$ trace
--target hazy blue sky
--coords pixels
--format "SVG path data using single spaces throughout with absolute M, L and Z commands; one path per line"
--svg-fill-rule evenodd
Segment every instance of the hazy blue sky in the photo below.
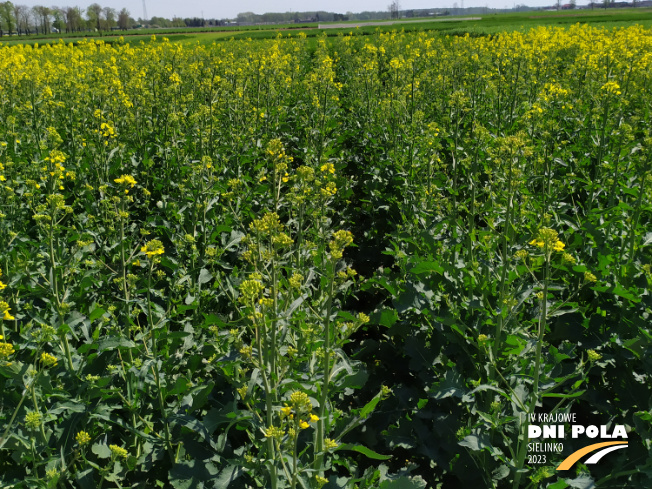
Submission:
M 250 11 L 261 14 L 267 12 L 305 11 L 320 10 L 342 13 L 370 10 L 385 10 L 391 0 L 278 0 L 271 1 L 255 0 L 223 1 L 199 0 L 146 0 L 148 17 L 157 16 L 169 18 L 175 16 L 183 18 L 190 17 L 202 17 L 202 11 L 205 18 L 231 18 L 242 12 Z M 556 0 L 524 0 L 518 1 L 510 0 L 404 0 L 400 2 L 402 9 L 452 7 L 454 3 L 464 7 L 485 6 L 497 8 L 513 7 L 516 3 L 533 6 L 552 5 Z M 104 7 L 112 7 L 118 10 L 126 7 L 134 18 L 143 17 L 142 0 L 13 0 L 13 3 L 31 6 L 37 5 L 78 6 L 84 9 L 92 3 L 98 3 Z M 588 3 L 588 0 L 579 0 L 578 4 Z

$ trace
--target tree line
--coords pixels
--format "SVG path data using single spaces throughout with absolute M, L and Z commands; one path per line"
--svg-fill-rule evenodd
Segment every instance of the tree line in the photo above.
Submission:
M 421 17 L 445 15 L 451 13 L 445 9 L 435 9 L 402 10 L 399 1 L 391 1 L 386 10 L 378 11 L 348 12 L 344 14 L 324 11 L 284 12 L 269 12 L 262 14 L 250 12 L 239 13 L 235 19 L 174 18 L 170 20 L 162 17 L 152 17 L 148 19 L 134 19 L 126 8 L 119 10 L 94 3 L 85 9 L 78 7 L 37 6 L 31 7 L 0 0 L 0 37 L 7 35 L 20 35 L 118 30 L 125 30 L 141 26 L 168 28 L 185 27 L 201 28 L 237 24 L 241 25 L 256 24 L 272 24 L 302 22 L 362 21 L 406 17 Z M 473 9 L 462 9 L 466 13 L 478 13 Z M 484 12 L 495 11 L 484 7 Z
M 0 36 L 17 35 L 44 34 L 62 32 L 71 33 L 89 31 L 127 30 L 138 26 L 163 27 L 201 27 L 227 25 L 232 23 L 229 19 L 179 18 L 168 19 L 161 17 L 135 20 L 126 8 L 119 10 L 94 3 L 85 9 L 78 7 L 37 6 L 31 7 L 6 1 L 0 3 Z M 352 20 L 367 20 L 389 18 L 390 12 L 386 11 L 351 13 L 342 14 L 323 11 L 313 11 L 311 12 L 273 12 L 261 14 L 250 12 L 241 13 L 233 20 L 238 24 L 310 22 L 322 22 Z M 429 11 L 422 11 L 422 15 L 428 15 Z
M 89 31 L 127 30 L 145 24 L 152 26 L 167 27 L 184 27 L 191 26 L 196 19 L 183 19 L 175 18 L 171 20 L 159 17 L 153 17 L 147 21 L 139 19 L 135 20 L 126 8 L 119 10 L 109 7 L 103 7 L 95 2 L 85 9 L 76 6 L 72 7 L 45 6 L 39 5 L 32 7 L 12 3 L 11 1 L 0 2 L 0 36 L 17 35 L 44 34 L 62 32 L 71 33 Z
M 13 3 L 9 1 L 0 3 L 0 36 L 8 34 L 26 35 L 33 34 L 45 34 L 53 32 L 73 32 L 110 30 L 114 28 L 125 29 L 130 28 L 137 23 L 130 15 L 129 11 L 125 7 L 119 11 L 110 7 L 103 7 L 95 2 L 84 10 L 79 7 L 36 6 L 30 7 Z

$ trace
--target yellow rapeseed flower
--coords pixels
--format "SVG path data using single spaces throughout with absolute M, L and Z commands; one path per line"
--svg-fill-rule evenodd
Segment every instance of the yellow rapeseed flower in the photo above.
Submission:
M 281 413 L 285 416 L 290 416 L 292 413 L 292 408 L 288 406 L 286 406 L 280 409 Z
M 333 164 L 331 163 L 326 163 L 322 165 L 321 164 L 320 171 L 323 172 L 333 174 L 335 173 L 335 168 Z
M 78 432 L 75 439 L 76 439 L 77 443 L 81 446 L 85 445 L 91 441 L 91 437 L 88 433 L 84 431 L 79 431 L 81 432 Z
M 15 352 L 13 345 L 9 343 L 4 342 L 0 342 L 0 359 L 6 358 L 8 357 Z M 0 335 L 0 340 L 2 340 L 4 336 Z
M 42 415 L 38 412 L 28 412 L 25 417 L 25 424 L 28 429 L 34 431 L 40 427 L 42 423 Z
M 570 254 L 568 253 L 564 253 L 562 257 L 562 261 L 563 263 L 567 263 L 572 265 L 576 263 L 577 260 Z
M 300 288 L 302 284 L 304 279 L 303 275 L 300 274 L 295 272 L 290 278 L 288 281 L 290 286 L 290 287 L 298 289 Z
M 44 367 L 53 367 L 57 365 L 57 358 L 54 356 L 44 351 L 41 355 L 40 360 L 42 363 Z
M 119 178 L 114 179 L 114 182 L 120 184 L 126 185 L 130 185 L 132 189 L 136 184 L 137 183 L 133 176 L 129 175 L 123 175 Z
M 552 229 L 544 227 L 539 230 L 537 237 L 529 242 L 530 245 L 550 251 L 555 251 L 560 252 L 564 250 L 565 246 L 563 242 L 558 239 L 558 232 Z
M 271 426 L 265 430 L 263 430 L 263 433 L 266 438 L 274 438 L 278 439 L 282 438 L 284 434 L 284 430 L 278 427 L 272 426 Z
M 128 451 L 122 447 L 121 447 L 117 445 L 111 445 L 109 446 L 112 456 L 115 458 L 125 458 L 125 460 L 128 456 Z
M 309 412 L 312 408 L 312 404 L 310 400 L 308 395 L 304 392 L 300 391 L 295 391 L 290 395 L 290 400 L 293 406 L 297 411 L 302 412 Z
M 258 280 L 244 280 L 240 285 L 241 301 L 247 304 L 251 303 L 254 299 L 258 297 L 260 293 L 264 290 L 264 285 Z
M 3 301 L 0 301 L 0 314 L 3 314 L 3 319 L 6 320 L 12 320 L 16 319 L 10 314 L 10 309 L 9 304 Z
M 329 242 L 329 246 L 331 250 L 331 256 L 335 259 L 341 259 L 343 255 L 343 249 L 348 246 L 353 242 L 353 236 L 351 232 L 342 230 L 338 230 L 333 235 L 333 240 Z
M 159 240 L 155 239 L 145 244 L 141 249 L 141 252 L 145 253 L 148 258 L 158 255 L 162 255 L 164 252 L 164 248 L 162 244 Z
M 585 272 L 584 275 L 584 281 L 590 283 L 596 282 L 597 281 L 597 277 L 592 273 L 588 272 Z
M 336 448 L 340 445 L 337 442 L 329 438 L 326 438 L 324 441 L 325 447 L 327 450 Z
M 587 352 L 588 357 L 589 361 L 594 362 L 601 359 L 602 357 L 602 355 L 598 353 L 594 350 L 593 349 L 589 349 Z

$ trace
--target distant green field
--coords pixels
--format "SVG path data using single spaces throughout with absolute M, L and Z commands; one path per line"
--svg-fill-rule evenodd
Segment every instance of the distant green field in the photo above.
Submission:
M 410 32 L 419 30 L 436 31 L 451 35 L 490 35 L 506 31 L 524 31 L 541 26 L 553 26 L 566 27 L 577 23 L 599 25 L 609 28 L 643 25 L 646 29 L 652 26 L 652 8 L 630 8 L 614 10 L 534 11 L 499 14 L 473 14 L 472 17 L 480 17 L 480 20 L 466 20 L 470 15 L 439 18 L 430 22 L 423 22 L 424 18 L 412 19 L 384 26 L 379 25 L 356 27 L 357 21 L 350 21 L 351 27 L 328 29 L 319 29 L 315 23 L 297 24 L 281 24 L 273 26 L 226 26 L 207 29 L 185 28 L 157 29 L 146 29 L 135 31 L 115 31 L 108 34 L 92 35 L 88 33 L 63 33 L 56 36 L 44 35 L 5 38 L 1 45 L 32 44 L 51 44 L 63 40 L 67 42 L 76 42 L 82 39 L 100 39 L 113 44 L 122 36 L 127 43 L 150 42 L 153 34 L 159 42 L 166 38 L 173 42 L 209 44 L 226 39 L 268 39 L 276 37 L 280 33 L 287 37 L 293 37 L 303 33 L 310 38 L 325 34 L 330 37 L 346 34 L 369 35 L 374 33 L 395 30 Z
M 639 24 L 647 28 L 652 27 L 652 9 L 637 8 L 613 11 L 595 10 L 568 11 L 560 12 L 536 11 L 502 14 L 477 15 L 481 20 L 462 20 L 465 16 L 458 18 L 450 16 L 445 23 L 439 20 L 431 22 L 415 22 L 407 21 L 403 23 L 384 26 L 371 26 L 330 29 L 305 28 L 300 30 L 284 30 L 276 29 L 252 31 L 251 30 L 214 33 L 200 33 L 185 39 L 193 42 L 208 43 L 218 39 L 237 38 L 246 38 L 259 39 L 275 37 L 280 32 L 287 36 L 295 36 L 302 32 L 311 37 L 325 34 L 330 37 L 345 34 L 369 35 L 378 32 L 385 32 L 393 30 L 401 30 L 408 32 L 419 30 L 437 31 L 452 35 L 490 35 L 505 31 L 524 31 L 541 26 L 554 26 L 565 27 L 579 23 L 602 25 L 606 28 L 623 27 Z

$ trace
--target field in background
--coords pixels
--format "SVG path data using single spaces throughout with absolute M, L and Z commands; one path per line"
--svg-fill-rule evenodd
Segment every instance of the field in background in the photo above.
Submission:
M 397 21 L 377 21 L 378 25 L 362 27 L 354 27 L 358 22 L 348 22 L 353 27 L 344 27 L 347 22 L 331 23 L 340 27 L 326 29 L 329 36 L 344 34 L 370 35 L 377 31 L 386 32 L 397 29 L 409 32 L 417 30 L 435 31 L 451 35 L 491 35 L 506 31 L 525 31 L 538 26 L 555 26 L 566 27 L 578 23 L 583 23 L 608 28 L 640 25 L 647 28 L 652 26 L 652 8 L 630 8 L 604 11 L 605 9 L 565 11 L 539 11 L 471 16 L 453 16 L 435 19 L 420 18 Z M 121 37 L 131 43 L 149 40 L 153 34 L 160 39 L 165 37 L 174 42 L 209 44 L 214 41 L 233 38 L 238 39 L 272 39 L 280 33 L 284 36 L 292 37 L 301 34 L 310 37 L 322 35 L 324 29 L 319 29 L 316 23 L 286 24 L 272 26 L 231 26 L 206 29 L 186 28 L 156 29 L 143 29 L 136 31 L 116 31 L 108 35 L 93 36 L 86 33 L 82 34 L 37 35 L 21 37 L 2 38 L 2 45 L 55 43 L 60 40 L 76 42 L 80 39 L 100 39 L 110 43 Z
M 0 486 L 10 488 L 214 488 L 407 489 L 477 487 L 496 489 L 650 487 L 652 476 L 652 414 L 650 410 L 652 282 L 652 32 L 639 26 L 608 28 L 642 19 L 638 10 L 589 25 L 541 26 L 552 21 L 576 23 L 577 17 L 514 15 L 476 22 L 413 23 L 414 31 L 372 27 L 331 32 L 261 31 L 162 34 L 133 38 L 3 47 L 0 51 Z M 535 413 L 574 414 L 582 425 L 622 426 L 629 445 L 593 464 L 581 459 L 569 471 L 556 469 L 569 454 L 601 439 L 565 437 L 562 450 L 533 450 L 527 429 Z

